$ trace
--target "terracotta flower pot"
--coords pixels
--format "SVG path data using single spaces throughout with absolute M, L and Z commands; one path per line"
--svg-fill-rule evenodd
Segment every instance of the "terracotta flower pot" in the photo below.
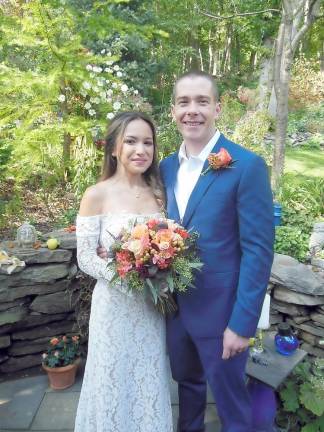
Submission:
M 51 368 L 43 364 L 42 365 L 43 369 L 47 372 L 49 380 L 50 387 L 55 390 L 60 390 L 65 389 L 73 385 L 75 381 L 75 376 L 79 362 L 78 360 L 72 364 L 65 366 L 61 367 L 57 367 Z

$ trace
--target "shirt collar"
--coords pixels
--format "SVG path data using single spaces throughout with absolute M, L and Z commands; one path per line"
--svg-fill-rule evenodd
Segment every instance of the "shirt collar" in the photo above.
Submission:
M 220 136 L 220 133 L 218 129 L 210 140 L 198 155 L 194 156 L 190 156 L 190 158 L 198 159 L 199 160 L 204 163 L 214 147 L 218 140 Z M 188 156 L 187 155 L 185 146 L 184 141 L 180 146 L 178 155 L 179 161 L 180 164 L 183 160 L 189 160 Z

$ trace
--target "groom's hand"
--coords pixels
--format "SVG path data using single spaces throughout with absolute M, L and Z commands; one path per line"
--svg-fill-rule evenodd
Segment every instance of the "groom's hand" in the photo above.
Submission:
M 108 254 L 107 250 L 103 247 L 98 247 L 97 250 L 97 255 L 101 258 L 105 260 L 108 260 Z
M 231 330 L 227 327 L 224 332 L 223 339 L 223 349 L 222 360 L 226 360 L 244 351 L 248 348 L 249 344 L 249 338 L 243 337 L 237 334 Z

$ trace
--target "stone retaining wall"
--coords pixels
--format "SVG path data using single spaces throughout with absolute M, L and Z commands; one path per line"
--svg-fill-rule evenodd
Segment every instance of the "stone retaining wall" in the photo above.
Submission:
M 15 256 L 26 263 L 26 267 L 17 267 L 11 275 L 6 274 L 6 268 L 0 267 L 0 373 L 13 372 L 41 364 L 41 353 L 47 348 L 49 340 L 52 336 L 69 333 L 78 333 L 73 304 L 73 294 L 77 288 L 78 282 L 76 276 L 78 271 L 75 253 L 76 245 L 75 234 L 60 232 L 61 242 L 60 249 L 50 250 L 46 248 L 20 250 L 14 242 L 5 242 L 0 245 L 0 249 L 6 250 L 8 254 Z
M 46 349 L 50 337 L 67 333 L 78 333 L 79 329 L 76 323 L 73 293 L 77 293 L 80 282 L 78 269 L 76 263 L 76 242 L 75 235 L 61 230 L 48 234 L 60 239 L 60 248 L 52 251 L 45 248 L 22 250 L 17 248 L 14 242 L 5 242 L 0 244 L 0 248 L 26 262 L 26 267 L 19 267 L 10 275 L 6 274 L 5 269 L 0 266 L 0 373 L 13 372 L 41 364 L 41 353 Z M 305 265 L 290 257 L 276 254 L 274 261 L 269 288 L 272 297 L 270 321 L 273 330 L 279 322 L 288 321 L 298 333 L 302 348 L 313 355 L 324 357 L 324 260 L 312 257 L 312 265 Z M 324 224 L 322 224 L 311 240 L 311 247 L 315 254 L 323 245 L 324 235 Z
M 271 300 L 270 321 L 272 329 L 276 329 L 276 324 L 283 321 L 287 322 L 294 328 L 301 343 L 301 347 L 310 354 L 324 358 L 324 273 L 321 262 L 319 266 L 301 264 L 295 259 L 288 256 L 276 254 L 273 265 L 272 270 L 269 289 L 271 293 Z

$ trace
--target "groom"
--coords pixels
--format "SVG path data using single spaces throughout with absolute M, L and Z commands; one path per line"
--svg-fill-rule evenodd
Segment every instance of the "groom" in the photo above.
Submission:
M 206 404 L 206 383 L 208 382 L 213 394 L 222 426 L 222 432 L 252 432 L 250 402 L 245 383 L 244 373 L 248 354 L 247 350 L 249 337 L 254 336 L 272 266 L 274 233 L 273 224 L 272 195 L 269 184 L 267 168 L 262 158 L 225 138 L 214 126 L 220 112 L 217 87 L 212 77 L 204 72 L 189 72 L 179 77 L 174 86 L 172 113 L 184 141 L 178 151 L 161 162 L 161 173 L 166 190 L 168 217 L 199 233 L 198 247 L 204 266 L 196 279 L 196 288 L 177 296 L 178 312 L 167 320 L 167 339 L 173 377 L 179 384 L 179 432 L 202 432 L 204 428 L 204 416 Z M 221 159 L 214 170 L 211 166 L 206 174 L 200 174 L 208 169 L 208 154 L 221 152 Z

